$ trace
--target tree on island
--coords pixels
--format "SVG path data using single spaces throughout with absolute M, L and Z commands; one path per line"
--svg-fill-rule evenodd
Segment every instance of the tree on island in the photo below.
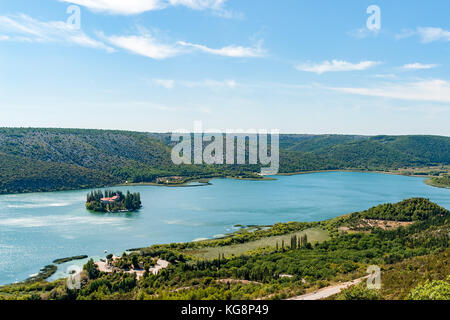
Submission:
M 125 196 L 121 191 L 106 190 L 105 194 L 100 190 L 90 192 L 87 196 L 86 205 L 87 209 L 92 211 L 99 212 L 109 212 L 130 211 L 134 211 L 140 209 L 142 205 L 140 198 L 140 193 L 130 193 L 128 190 Z

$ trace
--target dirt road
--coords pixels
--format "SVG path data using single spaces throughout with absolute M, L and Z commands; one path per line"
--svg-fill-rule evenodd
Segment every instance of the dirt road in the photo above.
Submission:
M 335 285 L 323 288 L 317 291 L 299 296 L 293 297 L 286 300 L 318 300 L 330 297 L 331 296 L 341 292 L 342 290 L 357 284 L 366 279 L 368 277 L 364 277 L 355 280 Z

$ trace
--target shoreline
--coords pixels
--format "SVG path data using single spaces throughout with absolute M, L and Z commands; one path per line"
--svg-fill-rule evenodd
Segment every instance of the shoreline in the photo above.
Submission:
M 379 174 L 396 175 L 421 178 L 430 178 L 424 181 L 428 186 L 439 188 L 450 189 L 450 187 L 435 185 L 430 183 L 431 179 L 430 176 L 409 175 L 403 174 L 400 172 L 392 172 L 374 171 L 352 170 L 317 170 L 319 171 L 314 171 L 291 173 L 283 173 L 275 175 L 270 178 L 266 177 L 263 179 L 256 179 L 256 181 L 273 181 L 278 179 L 273 177 L 280 176 L 293 176 L 298 175 L 319 173 L 334 172 L 348 172 L 371 173 Z M 209 181 L 216 179 L 223 179 L 246 180 L 254 180 L 250 179 L 227 177 L 218 177 L 216 178 L 212 178 L 206 182 L 202 182 L 198 185 L 188 186 L 183 187 L 191 187 L 204 186 L 213 185 Z M 74 261 L 77 256 L 72 257 L 59 259 L 54 260 L 53 263 L 59 264 L 55 261 L 69 259 Z M 145 183 L 143 184 L 132 184 L 137 186 L 143 186 L 147 185 L 151 186 L 154 185 Z M 239 230 L 227 234 L 228 236 L 233 234 L 239 231 Z M 168 186 L 171 187 L 182 187 L 180 184 L 175 186 Z M 211 240 L 214 238 L 205 238 L 205 240 Z M 167 185 L 156 184 L 162 187 Z M 42 280 L 47 280 L 51 275 L 44 279 Z M 197 182 L 194 180 L 192 181 L 186 183 Z M 131 184 L 126 184 L 125 186 L 130 186 Z M 66 193 L 67 191 L 61 191 Z M 258 225 L 253 227 L 259 227 Z M 88 258 L 92 258 L 89 255 Z M 129 250 L 125 250 L 125 252 Z
M 192 181 L 187 181 L 182 183 L 176 184 L 177 183 L 171 184 L 161 184 L 152 182 L 132 183 L 127 183 L 115 185 L 114 187 L 136 186 L 146 186 L 165 187 L 173 188 L 180 187 L 201 187 L 211 185 L 208 179 L 208 182 L 199 182 L 199 184 L 195 185 L 188 185 L 191 183 L 198 182 L 195 180 L 190 180 Z
M 428 179 L 424 181 L 428 186 L 444 189 L 450 189 L 450 186 L 438 184 L 434 183 L 430 177 L 429 179 Z
M 329 172 L 345 172 L 368 173 L 372 173 L 389 175 L 402 176 L 416 178 L 420 178 L 425 179 L 424 182 L 428 186 L 437 188 L 446 189 L 450 189 L 450 186 L 438 184 L 433 183 L 432 178 L 437 176 L 423 175 L 406 174 L 402 172 L 386 171 L 369 171 L 359 170 L 345 169 L 343 170 L 326 170 L 308 171 L 304 172 L 286 173 L 280 173 L 275 176 L 291 176 L 307 174 L 311 174 Z
M 276 181 L 278 176 L 291 176 L 311 174 L 322 173 L 342 172 L 347 173 L 371 173 L 380 174 L 401 176 L 417 178 L 424 178 L 428 180 L 423 181 L 428 185 L 433 187 L 446 188 L 450 188 L 450 186 L 448 187 L 430 184 L 426 182 L 432 178 L 430 175 L 421 175 L 407 174 L 400 172 L 375 170 L 373 171 L 358 169 L 339 169 L 335 170 L 317 170 L 296 172 L 280 173 L 270 176 L 265 176 L 260 179 L 256 178 L 241 178 L 229 176 L 225 177 L 202 178 L 208 181 L 197 185 L 190 186 L 187 184 L 195 182 L 202 179 L 196 179 L 177 184 L 162 184 L 146 182 L 142 183 L 136 183 L 122 184 L 116 185 L 117 187 L 128 186 L 147 186 L 170 187 L 199 187 L 212 185 L 211 181 L 218 179 L 228 179 L 244 181 Z
M 444 188 L 450 188 L 449 186 L 438 185 L 426 182 L 436 176 L 424 175 L 405 174 L 404 172 L 384 171 L 376 170 L 372 171 L 360 169 L 338 169 L 336 170 L 317 170 L 296 172 L 280 173 L 270 176 L 264 176 L 261 178 L 243 178 L 228 176 L 220 176 L 208 178 L 197 178 L 180 183 L 166 184 L 161 184 L 152 182 L 132 183 L 122 183 L 99 187 L 79 188 L 59 190 L 47 191 L 16 192 L 10 193 L 1 193 L 0 196 L 7 195 L 38 194 L 61 192 L 66 192 L 87 190 L 100 189 L 106 189 L 118 187 L 135 186 L 144 186 L 167 187 L 172 188 L 179 187 L 183 187 L 187 188 L 192 187 L 203 187 L 212 185 L 211 181 L 217 179 L 229 179 L 245 181 L 275 181 L 277 176 L 291 176 L 309 174 L 333 172 L 343 172 L 372 173 L 402 176 L 420 178 L 426 178 L 425 183 L 431 187 Z M 189 183 L 199 182 L 199 184 L 190 186 Z
M 228 179 L 246 181 L 274 181 L 277 179 L 268 177 L 256 178 L 244 178 L 229 176 L 224 177 L 222 176 L 215 177 L 207 178 L 202 178 L 190 180 L 180 183 L 162 184 L 151 182 L 134 183 L 120 184 L 116 185 L 116 187 L 131 186 L 146 186 L 167 187 L 171 188 L 178 187 L 202 187 L 212 185 L 211 180 L 222 179 Z M 195 182 L 199 183 L 195 185 L 188 185 Z
M 372 173 L 381 174 L 392 175 L 409 177 L 424 178 L 430 178 L 430 176 L 428 175 L 412 175 L 414 174 L 409 175 L 401 172 L 385 171 L 374 170 L 372 171 L 368 170 L 356 169 L 344 169 L 340 170 L 325 170 L 307 171 L 303 172 L 285 173 L 279 173 L 275 176 L 291 176 L 307 174 L 321 173 L 332 172 L 344 172 L 351 173 L 349 172 L 360 173 Z

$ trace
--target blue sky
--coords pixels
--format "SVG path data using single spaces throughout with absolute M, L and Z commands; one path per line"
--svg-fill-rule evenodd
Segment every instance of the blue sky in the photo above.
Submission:
M 278 129 L 283 133 L 426 134 L 450 135 L 450 4 L 447 0 L 421 1 L 307 0 L 127 0 L 9 0 L 0 2 L 0 126 L 99 128 L 167 132 L 182 128 L 192 129 L 194 120 L 203 121 L 204 128 L 229 129 Z M 365 24 L 370 15 L 366 11 L 370 5 L 378 5 L 381 13 L 381 29 L 369 30 Z M 67 25 L 67 7 L 77 5 L 80 9 L 80 29 Z

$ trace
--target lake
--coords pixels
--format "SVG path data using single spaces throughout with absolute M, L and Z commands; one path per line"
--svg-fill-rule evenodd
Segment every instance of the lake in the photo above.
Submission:
M 318 221 L 361 210 L 386 202 L 396 202 L 413 197 L 426 197 L 446 208 L 450 209 L 450 190 L 430 187 L 420 178 L 369 173 L 337 172 L 326 172 L 293 176 L 279 176 L 273 181 L 243 181 L 227 179 L 215 179 L 210 186 L 173 188 L 150 186 L 118 187 L 123 191 L 140 192 L 143 207 L 138 213 L 92 214 L 85 209 L 86 190 L 0 196 L 0 285 L 24 280 L 55 259 L 78 255 L 88 255 L 98 259 L 105 256 L 104 250 L 117 255 L 128 249 L 160 243 L 182 242 L 217 237 L 236 230 L 235 225 L 264 225 L 292 221 Z M 60 267 L 53 279 L 63 276 L 67 267 L 71 262 Z M 85 260 L 76 262 L 83 265 Z

